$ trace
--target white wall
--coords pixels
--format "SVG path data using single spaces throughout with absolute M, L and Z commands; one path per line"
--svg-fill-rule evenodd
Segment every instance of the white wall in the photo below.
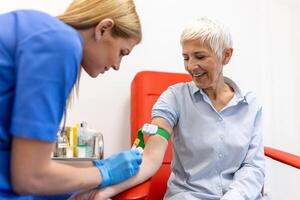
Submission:
M 72 125 L 76 122 L 84 120 L 92 127 L 101 131 L 104 135 L 106 156 L 118 151 L 127 149 L 131 146 L 129 141 L 130 129 L 130 106 L 129 102 L 130 94 L 130 83 L 136 73 L 142 70 L 156 70 L 163 71 L 184 72 L 179 41 L 179 35 L 185 23 L 195 17 L 206 15 L 216 18 L 225 23 L 232 32 L 234 44 L 234 55 L 230 63 L 225 68 L 224 74 L 232 78 L 246 88 L 250 88 L 256 91 L 264 106 L 264 125 L 265 129 L 264 136 L 266 145 L 276 147 L 293 153 L 300 154 L 299 135 L 300 126 L 298 114 L 300 110 L 299 102 L 300 98 L 300 73 L 298 55 L 300 48 L 300 33 L 299 14 L 300 4 L 299 0 L 249 0 L 245 1 L 235 0 L 220 1 L 214 0 L 207 1 L 201 0 L 154 0 L 148 1 L 136 0 L 137 9 L 140 15 L 143 27 L 143 42 L 135 48 L 129 57 L 124 59 L 119 72 L 111 71 L 93 80 L 84 73 L 81 81 L 80 92 L 80 98 L 69 112 L 68 123 Z M 296 187 L 300 177 L 300 172 L 289 167 L 280 165 L 268 159 L 267 164 L 267 170 L 266 191 L 273 200 L 292 199 L 300 199 L 300 195 Z M 22 1 L 12 0 L 7 3 L 1 2 L 0 13 L 18 8 L 33 8 L 45 11 L 54 15 L 61 13 L 71 0 L 60 0 L 44 1 L 32 0 Z

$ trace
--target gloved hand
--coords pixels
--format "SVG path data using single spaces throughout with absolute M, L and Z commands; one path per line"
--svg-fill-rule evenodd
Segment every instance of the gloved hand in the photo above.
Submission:
M 139 151 L 135 149 L 136 150 L 132 150 L 119 153 L 113 155 L 106 159 L 102 160 L 95 160 L 93 161 L 95 166 L 100 170 L 102 177 L 102 183 L 98 186 L 102 188 L 111 185 L 119 183 L 127 179 L 136 174 L 139 168 L 139 166 L 142 162 L 142 156 Z

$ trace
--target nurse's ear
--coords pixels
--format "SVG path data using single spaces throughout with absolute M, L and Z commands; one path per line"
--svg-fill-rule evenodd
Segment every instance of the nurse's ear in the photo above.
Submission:
M 110 32 L 114 25 L 114 21 L 112 19 L 108 18 L 106 18 L 99 22 L 95 28 L 95 40 L 98 41 L 99 41 L 106 32 Z

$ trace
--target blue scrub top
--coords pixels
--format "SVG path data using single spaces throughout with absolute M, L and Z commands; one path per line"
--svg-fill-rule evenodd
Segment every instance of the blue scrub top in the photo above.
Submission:
M 0 199 L 34 199 L 30 196 L 20 196 L 12 191 L 12 187 L 10 181 L 10 157 L 12 137 L 19 137 L 32 139 L 49 142 L 54 142 L 56 139 L 56 134 L 66 105 L 66 101 L 72 88 L 76 82 L 78 70 L 82 59 L 82 43 L 80 35 L 76 30 L 57 19 L 42 12 L 30 10 L 20 10 L 0 15 L 0 126 Z

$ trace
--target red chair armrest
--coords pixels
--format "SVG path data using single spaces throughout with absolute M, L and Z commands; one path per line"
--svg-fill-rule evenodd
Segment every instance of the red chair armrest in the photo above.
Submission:
M 300 169 L 300 156 L 299 156 L 292 154 L 279 150 L 269 147 L 264 147 L 265 154 L 266 156 L 278 161 L 282 163 L 284 163 L 293 167 Z
M 148 180 L 140 184 L 125 191 L 112 198 L 114 200 L 145 200 L 149 194 L 150 185 L 151 181 L 150 180 L 152 179 L 148 179 Z

